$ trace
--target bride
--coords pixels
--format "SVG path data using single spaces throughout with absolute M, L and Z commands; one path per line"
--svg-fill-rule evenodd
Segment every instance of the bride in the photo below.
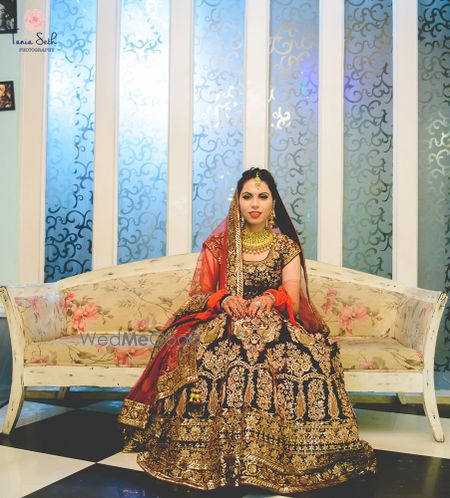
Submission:
M 188 299 L 165 326 L 146 369 L 125 399 L 118 418 L 125 441 L 123 452 L 138 452 L 137 461 L 142 468 L 153 477 L 173 483 L 206 490 L 226 486 L 252 485 L 277 493 L 293 493 L 334 485 L 367 472 L 375 472 L 376 463 L 372 448 L 359 438 L 355 415 L 344 387 L 343 374 L 337 345 L 327 338 L 329 329 L 309 298 L 305 259 L 298 236 L 280 197 L 273 176 L 266 169 L 252 168 L 243 173 L 231 202 L 228 215 L 204 242 L 193 277 Z

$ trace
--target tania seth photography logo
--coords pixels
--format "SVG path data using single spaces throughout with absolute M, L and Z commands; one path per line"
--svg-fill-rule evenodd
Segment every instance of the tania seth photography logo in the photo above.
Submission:
M 58 35 L 56 31 L 46 32 L 45 27 L 45 19 L 41 10 L 37 9 L 30 9 L 25 12 L 23 19 L 24 32 L 19 34 L 17 11 L 17 2 L 13 0 L 0 0 L 0 33 L 10 33 L 12 44 L 18 47 L 20 52 L 53 52 L 57 44 Z
M 57 33 L 55 32 L 50 33 L 48 36 L 41 32 L 36 32 L 34 38 L 18 38 L 16 33 L 12 33 L 12 40 L 13 44 L 19 46 L 19 52 L 53 52 L 55 47 L 57 44 Z

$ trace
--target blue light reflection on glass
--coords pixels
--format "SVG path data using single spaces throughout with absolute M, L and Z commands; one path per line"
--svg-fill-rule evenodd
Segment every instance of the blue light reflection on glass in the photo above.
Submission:
M 123 0 L 121 22 L 120 83 L 119 173 L 118 184 L 118 263 L 125 263 L 152 257 L 158 257 L 166 254 L 166 200 L 168 137 L 168 98 L 169 30 L 170 2 L 159 0 Z
M 51 4 L 50 20 L 50 31 L 56 31 L 58 44 L 54 53 L 49 53 L 46 178 L 45 221 L 45 281 L 50 282 L 90 270 L 92 263 L 92 221 L 93 187 L 94 131 L 96 0 L 80 0 L 76 2 L 53 0 Z
M 393 73 L 392 56 L 392 2 L 375 0 L 345 0 L 344 128 L 344 199 L 343 222 L 343 266 L 390 278 L 392 277 L 392 198 L 393 176 L 393 115 L 392 100 L 393 90 L 392 77 Z
M 237 181 L 243 171 L 243 121 L 244 16 L 245 4 L 244 0 L 195 0 L 194 50 L 193 169 L 192 230 L 192 251 L 199 250 L 204 239 L 225 215 Z
M 319 0 L 273 0 L 271 4 L 270 85 L 269 110 L 270 120 L 270 170 L 276 179 L 279 190 L 303 244 L 306 257 L 313 259 L 317 258 L 318 176 L 318 59 L 319 37 Z
M 450 265 L 449 261 L 450 249 L 450 197 L 449 193 L 450 163 L 450 137 L 449 133 L 450 125 L 449 88 L 448 81 L 450 53 L 449 44 L 450 12 L 447 0 L 418 0 L 418 52 L 419 128 L 419 147 L 418 151 L 419 165 L 419 224 L 418 228 L 419 244 L 418 250 L 419 264 L 418 284 L 421 288 L 450 292 Z M 446 303 L 437 340 L 435 363 L 437 387 L 449 389 L 450 383 L 450 302 Z

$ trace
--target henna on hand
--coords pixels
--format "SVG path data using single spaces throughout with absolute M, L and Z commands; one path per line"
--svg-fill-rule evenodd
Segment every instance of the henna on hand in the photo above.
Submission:
M 240 296 L 227 296 L 222 302 L 222 307 L 227 314 L 232 317 L 236 319 L 241 318 L 245 318 L 248 313 L 248 304 L 246 300 Z
M 269 295 L 262 295 L 254 298 L 250 301 L 249 308 L 249 316 L 254 317 L 260 317 L 270 312 L 274 304 L 274 299 Z

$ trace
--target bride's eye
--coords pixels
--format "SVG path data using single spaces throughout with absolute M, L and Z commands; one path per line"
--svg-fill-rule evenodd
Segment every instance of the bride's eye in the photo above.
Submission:
M 244 200 L 247 200 L 251 198 L 252 197 L 248 194 L 245 194 L 242 196 Z

